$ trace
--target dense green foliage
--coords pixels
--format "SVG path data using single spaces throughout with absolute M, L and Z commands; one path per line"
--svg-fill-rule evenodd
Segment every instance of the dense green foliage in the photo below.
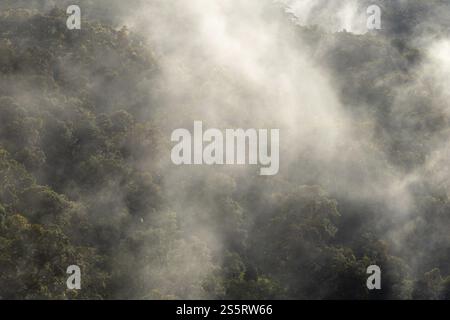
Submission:
M 450 299 L 450 192 L 448 185 L 418 185 L 415 192 L 416 211 L 405 219 L 377 221 L 381 205 L 346 199 L 309 180 L 301 184 L 292 176 L 281 176 L 269 182 L 259 177 L 250 178 L 207 172 L 193 183 L 188 173 L 178 181 L 176 189 L 167 190 L 164 184 L 165 164 L 169 149 L 162 103 L 165 89 L 160 87 L 158 60 L 144 41 L 124 28 L 115 28 L 104 22 L 84 21 L 82 31 L 72 32 L 65 27 L 66 12 L 56 9 L 44 14 L 37 11 L 14 9 L 0 12 L 0 298 L 9 299 L 119 298 L 152 299 L 196 298 L 279 299 Z M 326 34 L 317 28 L 296 27 L 299 36 L 310 45 L 310 51 L 318 50 L 334 75 L 342 99 L 349 108 L 362 108 L 370 104 L 379 134 L 375 148 L 389 155 L 393 168 L 409 171 L 424 163 L 432 137 L 448 133 L 449 117 L 432 109 L 423 110 L 423 104 L 433 104 L 430 92 L 417 93 L 406 118 L 410 121 L 398 139 L 391 139 L 399 129 L 398 118 L 391 115 L 395 94 L 393 87 L 414 81 L 413 70 L 425 53 L 408 40 L 407 23 L 402 19 L 390 35 L 356 35 L 345 33 Z M 366 267 L 372 264 L 383 265 L 383 291 L 370 293 L 366 287 Z M 83 290 L 66 290 L 66 267 L 73 263 L 83 269 Z M 190 231 L 199 223 L 209 226 L 222 243 L 213 247 Z M 408 246 L 399 249 L 387 234 L 393 230 L 401 230 Z M 189 194 L 189 201 L 173 204 L 171 193 Z M 416 9 L 398 16 L 409 23 Z M 209 204 L 208 210 L 199 210 L 197 203 Z M 382 78 L 381 86 L 372 85 Z

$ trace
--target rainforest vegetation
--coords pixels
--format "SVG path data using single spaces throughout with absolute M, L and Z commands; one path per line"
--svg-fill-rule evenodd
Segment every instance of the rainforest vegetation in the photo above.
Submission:
M 263 178 L 250 169 L 192 168 L 174 166 L 170 161 L 170 131 L 199 119 L 196 108 L 214 108 L 210 100 L 200 106 L 202 95 L 220 92 L 221 101 L 240 107 L 227 114 L 221 106 L 207 124 L 225 129 L 231 123 L 244 127 L 254 126 L 255 111 L 264 109 L 264 99 L 255 98 L 262 87 L 245 83 L 231 72 L 233 64 L 214 68 L 210 52 L 168 70 L 173 56 L 189 56 L 202 38 L 189 40 L 192 47 L 182 47 L 187 41 L 157 51 L 155 42 L 183 37 L 172 29 L 159 29 L 160 36 L 147 37 L 141 24 L 129 25 L 120 18 L 133 14 L 123 1 L 79 1 L 83 16 L 81 30 L 67 30 L 67 1 L 3 1 L 0 5 L 0 299 L 426 299 L 450 299 L 450 195 L 448 149 L 443 148 L 450 136 L 449 90 L 445 66 L 434 67 L 428 59 L 427 43 L 450 36 L 444 17 L 450 17 L 450 6 L 444 1 L 401 1 L 378 1 L 383 10 L 383 30 L 359 34 L 341 30 L 330 32 L 317 25 L 302 25 L 279 6 L 268 5 L 275 14 L 262 13 L 267 21 L 283 21 L 281 29 L 289 31 L 292 48 L 314 59 L 328 75 L 328 81 L 349 120 L 349 131 L 368 139 L 356 149 L 344 143 L 326 164 L 310 158 L 309 148 L 293 154 L 304 140 L 295 135 L 281 135 L 281 147 L 289 151 L 289 161 L 280 154 L 280 175 Z M 368 291 L 366 267 L 378 264 L 382 270 L 382 290 Z M 66 286 L 68 265 L 79 265 L 82 271 L 82 290 L 69 290 Z M 408 177 L 405 200 L 383 183 L 399 176 Z M 282 69 L 283 61 L 271 61 L 271 70 Z M 181 19 L 180 29 L 190 32 L 189 21 Z M 315 136 L 309 136 L 308 146 L 321 143 Z M 176 91 L 187 82 L 190 89 Z M 303 84 L 287 81 L 301 90 Z M 259 105 L 251 111 L 244 106 Z M 296 74 L 306 73 L 301 67 Z

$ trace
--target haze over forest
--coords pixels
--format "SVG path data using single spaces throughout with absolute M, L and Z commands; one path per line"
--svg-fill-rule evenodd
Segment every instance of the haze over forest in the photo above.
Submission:
M 445 0 L 344 0 L 226 0 L 94 0 L 3 0 L 0 4 L 0 299 L 450 299 L 450 32 L 450 3 Z M 171 133 L 178 128 L 192 129 L 194 121 L 202 121 L 207 128 L 280 129 L 280 170 L 276 176 L 260 176 L 258 166 L 175 166 L 171 161 Z M 81 7 L 82 30 L 68 30 L 66 8 L 75 2 Z M 68 290 L 66 267 L 78 264 L 82 271 L 82 290 Z M 368 290 L 366 268 L 374 264 L 382 269 L 382 290 Z M 367 31 L 367 8 L 374 4 L 381 8 L 382 30 Z

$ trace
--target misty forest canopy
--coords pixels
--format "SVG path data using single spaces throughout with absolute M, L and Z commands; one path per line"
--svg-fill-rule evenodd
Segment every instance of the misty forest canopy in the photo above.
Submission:
M 0 299 L 116 299 L 205 299 L 450 299 L 450 187 L 447 144 L 449 140 L 448 83 L 448 21 L 450 7 L 446 1 L 375 1 L 383 10 L 383 30 L 362 34 L 326 30 L 318 23 L 302 23 L 283 6 L 260 0 L 253 16 L 236 24 L 243 33 L 231 28 L 228 34 L 212 22 L 220 10 L 191 1 L 78 1 L 83 13 L 82 30 L 68 30 L 66 9 L 71 1 L 3 1 L 0 5 Z M 261 177 L 254 168 L 176 167 L 170 161 L 170 133 L 177 128 L 188 128 L 201 118 L 209 128 L 280 128 L 280 170 L 277 176 Z M 382 291 L 368 291 L 366 269 L 370 264 L 382 267 Z M 82 269 L 82 290 L 68 290 L 66 267 L 75 264 Z M 224 18 L 238 17 L 250 4 L 235 5 Z M 216 26 L 217 36 L 197 27 L 199 20 Z M 258 29 L 268 33 L 240 42 L 247 32 Z M 236 50 L 234 39 L 242 45 L 257 46 L 255 50 Z M 317 14 L 332 14 L 325 4 L 315 8 Z M 300 109 L 306 104 L 316 105 L 317 109 Z M 273 51 L 259 50 L 268 42 Z M 370 1 L 360 1 L 361 9 Z M 293 105 L 287 113 L 283 105 Z M 275 79 L 279 90 L 272 90 Z

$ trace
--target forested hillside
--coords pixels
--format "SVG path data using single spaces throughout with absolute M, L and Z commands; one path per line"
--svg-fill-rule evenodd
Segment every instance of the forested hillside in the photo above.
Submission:
M 409 1 L 407 9 L 380 1 L 387 13 L 385 30 L 358 34 L 343 31 L 329 32 L 318 26 L 305 26 L 295 22 L 283 7 L 270 5 L 260 13 L 271 27 L 281 20 L 274 32 L 288 32 L 287 45 L 276 37 L 280 52 L 307 57 L 311 65 L 320 65 L 319 71 L 299 84 L 291 80 L 309 71 L 308 66 L 292 63 L 282 79 L 309 98 L 307 83 L 315 81 L 333 89 L 333 99 L 326 90 L 316 94 L 331 104 L 342 104 L 338 126 L 346 128 L 337 134 L 335 150 L 329 154 L 322 149 L 330 140 L 320 139 L 314 134 L 319 126 L 303 131 L 289 131 L 282 141 L 282 169 L 277 177 L 259 177 L 251 168 L 177 167 L 170 163 L 170 132 L 177 127 L 188 126 L 202 114 L 216 127 L 280 125 L 278 106 L 268 106 L 275 101 L 286 101 L 287 92 L 239 76 L 220 47 L 204 51 L 202 56 L 196 54 L 202 38 L 181 39 L 192 32 L 188 18 L 179 13 L 173 13 L 182 23 L 156 30 L 174 32 L 148 36 L 156 24 L 123 26 L 120 14 L 132 15 L 119 1 L 110 6 L 101 1 L 80 1 L 85 13 L 81 30 L 67 30 L 65 3 L 10 1 L 0 3 L 0 299 L 450 299 L 450 247 L 449 120 L 448 66 L 428 50 L 449 37 L 448 26 L 434 12 L 449 17 L 450 9 L 445 1 Z M 383 291 L 368 291 L 366 268 L 374 264 L 383 267 Z M 67 267 L 74 264 L 82 268 L 82 290 L 66 289 Z M 265 56 L 271 67 L 244 71 L 277 79 L 284 62 Z M 308 112 L 292 118 L 303 129 Z M 431 18 L 415 25 L 415 18 L 425 11 Z M 275 108 L 274 117 L 260 118 L 258 112 L 269 112 Z M 244 61 L 256 62 L 251 53 L 242 53 Z M 310 118 L 327 121 L 325 113 Z M 157 42 L 173 37 L 160 47 Z M 293 105 L 312 102 L 306 98 Z M 357 137 L 343 142 L 342 137 Z

